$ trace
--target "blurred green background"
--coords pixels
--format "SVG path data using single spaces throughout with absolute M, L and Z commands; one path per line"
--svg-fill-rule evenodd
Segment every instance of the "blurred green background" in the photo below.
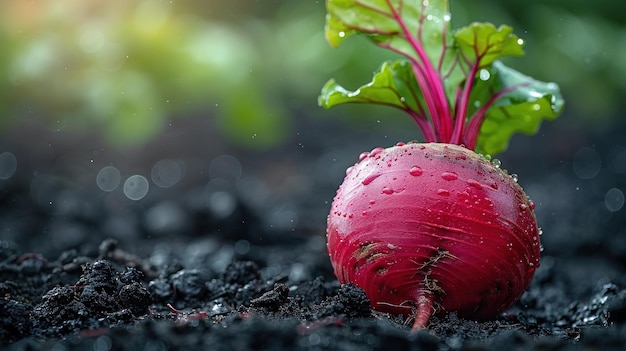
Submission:
M 239 145 L 265 148 L 281 146 L 293 132 L 294 119 L 302 115 L 328 118 L 357 114 L 359 118 L 376 119 L 381 110 L 352 105 L 325 111 L 316 105 L 320 87 L 333 76 L 346 87 L 353 88 L 370 80 L 373 71 L 389 54 L 370 45 L 362 38 L 351 39 L 337 49 L 330 49 L 323 37 L 325 1 L 233 0 L 229 1 L 81 0 L 52 1 L 4 0 L 0 3 L 0 132 L 6 133 L 23 124 L 36 124 L 54 131 L 99 133 L 112 145 L 121 148 L 136 146 L 148 141 L 177 119 L 200 115 L 213 120 L 220 133 Z M 567 124 L 574 128 L 606 128 L 623 108 L 626 94 L 626 5 L 610 0 L 549 0 L 538 2 L 515 0 L 451 0 L 453 28 L 459 27 L 473 21 L 487 21 L 511 24 L 518 35 L 526 40 L 526 56 L 507 63 L 534 77 L 559 83 L 567 101 Z M 384 109 L 386 115 L 397 113 Z

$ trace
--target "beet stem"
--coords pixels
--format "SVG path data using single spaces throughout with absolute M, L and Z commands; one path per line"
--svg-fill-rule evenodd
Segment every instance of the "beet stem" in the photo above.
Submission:
M 415 332 L 422 329 L 426 327 L 430 318 L 434 311 L 434 297 L 433 293 L 428 290 L 422 290 L 420 294 L 417 299 L 417 309 L 415 315 L 415 319 L 412 327 L 411 332 Z

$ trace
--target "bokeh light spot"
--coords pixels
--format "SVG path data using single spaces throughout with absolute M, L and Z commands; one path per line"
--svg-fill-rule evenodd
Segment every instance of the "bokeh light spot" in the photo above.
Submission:
M 623 206 L 625 201 L 624 193 L 620 189 L 616 188 L 612 188 L 608 190 L 605 196 L 605 205 L 608 210 L 612 212 L 616 212 L 620 210 Z
M 115 190 L 119 185 L 121 181 L 121 175 L 120 171 L 116 168 L 112 166 L 106 166 L 101 169 L 98 173 L 96 177 L 96 181 L 97 185 L 102 191 L 111 192 Z
M 13 176 L 17 169 L 17 160 L 14 154 L 10 152 L 3 152 L 0 156 L 0 179 L 5 180 L 9 179 Z
M 125 196 L 132 200 L 139 200 L 146 196 L 148 192 L 149 188 L 149 184 L 147 179 L 144 176 L 138 175 L 131 176 L 125 181 L 123 189 Z
M 173 160 L 169 159 L 164 159 L 159 161 L 152 167 L 151 176 L 152 181 L 158 186 L 163 188 L 167 188 L 172 186 L 178 183 L 182 179 L 183 173 L 183 169 L 179 163 Z
M 575 173 L 579 178 L 584 179 L 591 179 L 595 177 L 599 172 L 602 164 L 600 155 L 597 151 L 589 147 L 585 147 L 576 152 L 573 159 L 573 169 Z

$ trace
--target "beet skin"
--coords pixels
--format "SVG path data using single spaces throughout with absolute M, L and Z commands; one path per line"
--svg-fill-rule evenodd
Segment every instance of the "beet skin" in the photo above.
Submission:
M 341 283 L 354 283 L 365 291 L 373 307 L 380 311 L 415 317 L 414 329 L 425 327 L 431 314 L 455 311 L 462 317 L 481 319 L 492 317 L 514 303 L 528 286 L 539 263 L 540 252 L 539 231 L 533 211 L 534 207 L 514 178 L 485 158 L 461 146 L 438 143 L 401 143 L 388 149 L 378 148 L 361 155 L 360 162 L 351 167 L 332 204 L 327 229 L 328 249 L 334 271 Z

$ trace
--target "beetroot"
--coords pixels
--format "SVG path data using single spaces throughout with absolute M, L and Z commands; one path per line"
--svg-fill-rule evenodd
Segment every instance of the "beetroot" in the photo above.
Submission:
M 533 211 L 534 206 L 513 178 L 484 158 L 462 147 L 449 144 L 433 143 L 424 144 L 408 143 L 385 149 L 378 148 L 362 156 L 362 161 L 350 168 L 333 202 L 328 221 L 328 249 L 335 274 L 342 283 L 352 282 L 365 289 L 373 307 L 381 311 L 408 314 L 418 307 L 416 326 L 424 326 L 433 310 L 456 311 L 462 316 L 478 318 L 490 317 L 511 305 L 528 285 L 539 263 L 540 249 L 538 229 Z
M 353 283 L 362 288 L 376 310 L 413 317 L 413 330 L 427 326 L 431 314 L 455 311 L 463 317 L 480 319 L 489 318 L 509 307 L 527 288 L 539 263 L 540 241 L 534 206 L 517 182 L 517 176 L 509 174 L 487 155 L 504 151 L 513 132 L 534 133 L 543 119 L 553 119 L 562 111 L 563 103 L 557 84 L 537 81 L 504 65 L 499 58 L 522 55 L 523 42 L 506 26 L 496 27 L 489 23 L 474 23 L 453 32 L 449 29 L 450 15 L 446 0 L 433 0 L 410 2 L 399 0 L 327 0 L 326 38 L 335 47 L 352 34 L 365 34 L 374 44 L 407 58 L 382 64 L 371 82 L 354 91 L 349 91 L 331 80 L 323 87 L 319 102 L 325 108 L 344 103 L 373 103 L 399 108 L 411 116 L 421 130 L 425 143 L 401 143 L 389 148 L 377 148 L 362 154 L 358 163 L 348 169 L 331 207 L 327 227 L 328 250 L 335 274 L 341 283 Z

